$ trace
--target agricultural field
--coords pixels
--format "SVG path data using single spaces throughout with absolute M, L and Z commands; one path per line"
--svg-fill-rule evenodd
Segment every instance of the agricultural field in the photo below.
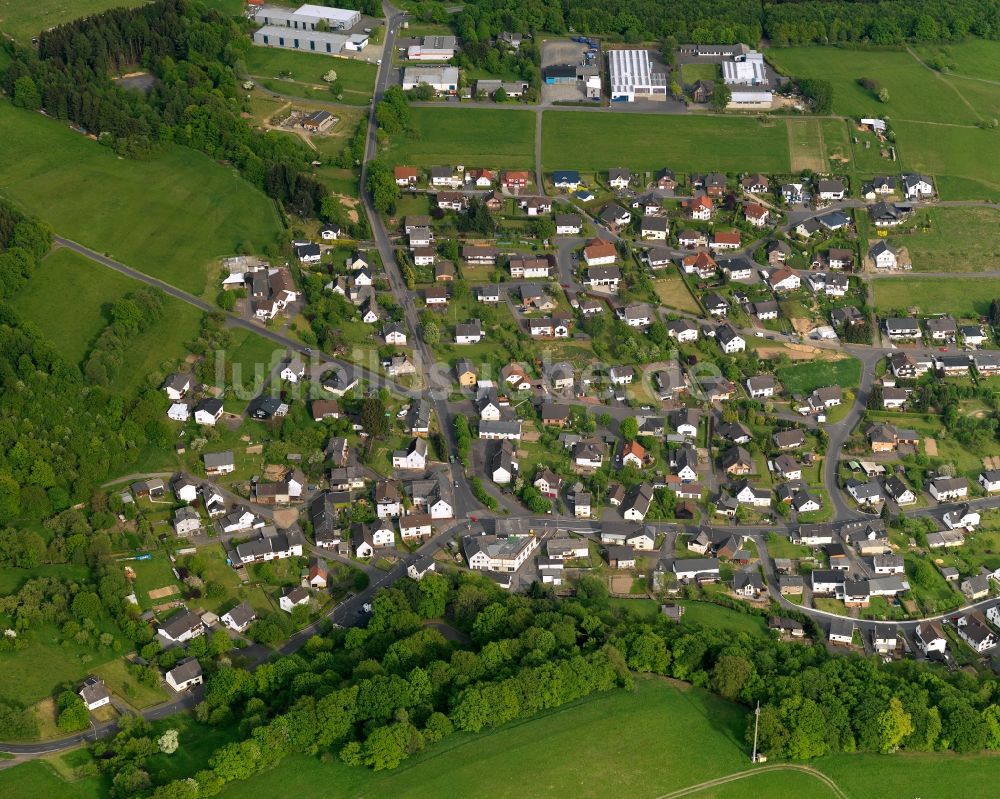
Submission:
M 42 31 L 78 18 L 99 13 L 112 8 L 127 7 L 142 5 L 146 0 L 5 0 L 0 6 L 0 31 L 8 34 L 23 44 L 27 44 Z
M 987 314 L 992 299 L 1000 296 L 1000 278 L 947 278 L 885 277 L 873 281 L 874 303 L 878 313 L 915 308 L 922 314 L 950 313 L 960 318 L 978 317 Z
M 816 119 L 805 118 L 787 120 L 790 160 L 790 171 L 797 173 L 807 169 L 817 172 L 823 172 L 829 169 L 829 163 L 824 142 L 824 131 L 820 120 Z
M 531 111 L 478 108 L 415 107 L 410 110 L 415 133 L 396 137 L 387 153 L 390 163 L 426 167 L 437 165 L 462 164 L 466 166 L 487 166 L 505 168 L 534 168 L 534 137 L 535 117 Z
M 206 290 L 208 263 L 239 250 L 258 251 L 266 244 L 279 244 L 284 236 L 273 201 L 241 178 L 236 172 L 191 149 L 173 147 L 146 161 L 119 159 L 112 151 L 71 130 L 67 125 L 13 108 L 7 101 L 0 102 L 0 122 L 4 146 L 0 150 L 0 185 L 6 198 L 50 224 L 57 234 L 71 238 L 196 295 Z
M 143 285 L 70 250 L 57 249 L 44 259 L 40 267 L 16 297 L 19 316 L 35 323 L 67 361 L 81 365 L 95 340 L 108 324 L 108 310 L 114 301 Z M 142 382 L 149 373 L 157 371 L 162 363 L 182 357 L 186 351 L 183 345 L 197 337 L 202 315 L 199 309 L 167 296 L 164 301 L 162 318 L 149 329 L 133 338 L 130 343 L 128 367 L 120 369 L 112 386 L 121 389 L 129 389 Z
M 790 76 L 822 78 L 833 83 L 833 113 L 856 118 L 888 115 L 895 121 L 948 122 L 954 124 L 974 125 L 980 120 L 978 115 L 963 102 L 960 94 L 950 82 L 925 67 L 909 53 L 901 50 L 868 51 L 818 47 L 768 48 L 767 57 L 782 73 Z M 874 80 L 889 92 L 889 103 L 882 103 L 875 94 L 858 83 L 863 78 Z
M 967 207 L 963 208 L 935 208 L 919 214 L 918 221 L 930 223 L 911 233 L 889 236 L 888 243 L 893 246 L 907 248 L 915 271 L 944 272 L 975 272 L 1000 270 L 1000 239 L 996 236 L 1000 222 L 1000 210 L 987 207 Z
M 560 111 L 546 111 L 543 116 L 542 157 L 544 169 L 576 169 L 586 172 L 603 171 L 612 166 L 628 167 L 638 171 L 652 171 L 668 165 L 676 171 L 687 172 L 699 170 L 789 172 L 789 138 L 786 119 L 770 119 L 765 123 L 749 117 L 712 117 L 653 114 L 601 114 Z
M 356 59 L 337 58 L 321 54 L 255 46 L 248 48 L 245 60 L 247 76 L 274 92 L 304 99 L 334 101 L 355 105 L 366 105 L 371 102 L 377 68 L 375 64 Z M 329 86 L 321 78 L 330 70 L 335 71 L 343 89 L 343 96 L 340 100 L 332 94 Z
M 838 385 L 844 388 L 852 388 L 860 383 L 861 362 L 854 358 L 844 358 L 839 360 L 812 361 L 790 365 L 776 370 L 776 375 L 786 394 L 807 394 L 820 387 Z

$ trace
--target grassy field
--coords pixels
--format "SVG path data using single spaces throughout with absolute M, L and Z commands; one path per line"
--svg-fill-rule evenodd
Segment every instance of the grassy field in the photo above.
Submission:
M 997 131 L 968 127 L 933 126 L 925 124 L 898 120 L 893 123 L 901 148 L 903 163 L 906 169 L 957 178 L 956 182 L 941 180 L 937 181 L 942 199 L 994 199 L 1000 194 L 1000 159 L 982 157 L 982 153 L 993 152 L 1000 144 Z
M 108 323 L 107 310 L 112 302 L 141 286 L 138 282 L 67 250 L 57 250 L 44 260 L 39 271 L 18 295 L 18 312 L 25 318 L 38 324 L 44 334 L 68 360 L 79 364 L 96 337 Z M 166 298 L 163 317 L 148 330 L 132 339 L 129 348 L 129 367 L 121 369 L 113 385 L 124 390 L 140 383 L 148 373 L 157 369 L 162 363 L 182 357 L 186 351 L 184 344 L 196 338 L 200 325 L 201 311 L 178 300 Z M 59 286 L 61 291 L 53 292 L 52 286 Z
M 915 271 L 956 272 L 992 271 L 1000 269 L 1000 242 L 996 234 L 1000 220 L 1000 210 L 986 207 L 969 207 L 965 208 L 937 208 L 921 214 L 920 219 L 928 219 L 930 223 L 926 232 L 922 230 L 903 235 L 889 237 L 889 243 L 895 246 L 904 246 L 908 249 Z
M 447 165 L 484 166 L 506 168 L 532 168 L 534 164 L 534 114 L 528 111 L 502 110 L 492 109 L 416 107 L 411 109 L 414 134 L 396 137 L 387 155 L 391 163 L 419 166 Z
M 42 31 L 80 17 L 92 15 L 112 8 L 137 6 L 143 4 L 145 0 L 4 0 L 0 5 L 0 30 L 25 44 Z
M 873 281 L 875 307 L 879 312 L 898 309 L 918 308 L 920 313 L 950 313 L 962 318 L 977 317 L 987 313 L 991 299 L 1000 295 L 1000 278 L 884 278 Z
M 38 325 L 45 336 L 68 361 L 78 365 L 84 360 L 96 338 L 109 322 L 107 314 L 112 303 L 129 292 L 141 287 L 140 283 L 68 250 L 57 249 L 44 259 L 38 271 L 16 297 L 17 314 Z M 163 317 L 151 328 L 130 340 L 128 365 L 120 370 L 113 384 L 115 388 L 127 389 L 139 384 L 149 373 L 157 370 L 162 363 L 182 357 L 186 351 L 183 345 L 197 337 L 202 313 L 192 306 L 169 297 L 164 300 Z
M 635 693 L 620 692 L 599 696 L 527 722 L 479 735 L 457 735 L 391 772 L 377 773 L 304 757 L 291 758 L 276 769 L 246 783 L 232 784 L 220 795 L 226 799 L 272 795 L 367 797 L 390 796 L 402 799 L 449 796 L 474 797 L 576 797 L 580 799 L 615 796 L 651 797 L 743 768 L 748 760 L 742 738 L 745 710 L 719 700 L 697 689 L 679 689 L 658 680 L 640 680 Z M 504 774 L 502 781 L 484 776 Z
M 0 654 L 0 671 L 5 675 L 0 684 L 0 698 L 15 700 L 29 705 L 50 695 L 63 684 L 79 681 L 93 669 L 120 656 L 108 648 L 100 648 L 90 645 L 79 645 L 73 642 L 63 646 L 63 637 L 58 629 L 51 625 L 39 625 L 33 631 L 35 640 L 25 649 Z
M 306 99 L 338 101 L 321 78 L 330 69 L 335 70 L 343 88 L 343 103 L 365 105 L 371 102 L 377 68 L 374 64 L 355 59 L 337 58 L 321 54 L 253 46 L 247 51 L 246 60 L 247 74 L 273 91 Z
M 861 362 L 854 358 L 846 358 L 838 360 L 812 361 L 794 364 L 777 370 L 776 375 L 787 394 L 809 393 L 817 388 L 834 385 L 838 385 L 844 388 L 851 388 L 857 386 L 860 380 Z
M 152 160 L 138 161 L 117 158 L 111 151 L 70 130 L 66 125 L 16 109 L 5 101 L 0 103 L 0 127 L 3 131 L 3 145 L 0 149 L 0 192 L 28 212 L 40 216 L 60 233 L 197 295 L 205 289 L 207 263 L 242 248 L 252 251 L 283 237 L 273 202 L 242 179 L 235 171 L 187 148 L 170 148 Z
M 823 78 L 833 83 L 833 113 L 856 118 L 889 115 L 894 121 L 907 120 L 944 122 L 972 125 L 979 121 L 979 116 L 962 102 L 962 97 L 952 84 L 924 67 L 907 52 L 899 50 L 867 51 L 814 47 L 770 48 L 767 52 L 768 59 L 783 73 L 791 76 Z M 889 103 L 883 103 L 870 91 L 857 83 L 862 77 L 874 80 L 889 91 Z
M 934 59 L 938 59 L 947 66 L 951 74 L 996 81 L 1000 71 L 1000 45 L 995 41 L 976 39 L 971 39 L 967 41 L 955 44 L 924 44 L 915 48 L 922 59 L 929 63 Z
M 850 165 L 852 157 L 851 146 L 846 123 L 842 120 L 832 119 L 821 119 L 820 124 L 827 158 L 836 159 L 831 163 L 842 163 L 846 161 Z
M 624 114 L 600 114 L 559 111 L 545 111 L 543 118 L 542 156 L 545 169 L 578 169 L 584 171 L 599 171 L 615 166 L 652 171 L 668 165 L 676 171 L 703 170 L 785 172 L 789 170 L 788 132 L 785 119 L 771 120 L 765 125 L 753 118 Z

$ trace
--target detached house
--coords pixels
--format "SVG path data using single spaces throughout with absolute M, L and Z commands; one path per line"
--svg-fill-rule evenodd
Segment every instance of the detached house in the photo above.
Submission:
M 701 221 L 710 221 L 714 212 L 714 206 L 711 198 L 707 196 L 703 195 L 687 202 L 687 206 L 691 219 Z
M 588 267 L 599 266 L 613 264 L 617 257 L 617 251 L 613 243 L 604 239 L 598 238 L 592 240 L 584 249 L 584 260 Z
M 834 179 L 822 179 L 817 182 L 818 197 L 822 200 L 843 200 L 846 194 L 846 188 L 841 180 Z

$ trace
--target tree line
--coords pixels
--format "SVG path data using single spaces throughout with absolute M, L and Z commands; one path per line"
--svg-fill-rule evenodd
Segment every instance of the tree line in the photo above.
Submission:
M 635 42 L 652 40 L 699 44 L 744 42 L 753 46 L 763 36 L 780 45 L 817 43 L 828 44 L 856 42 L 887 46 L 908 41 L 957 41 L 971 34 L 985 38 L 1000 38 L 1000 2 L 996 0 L 827 0 L 566 0 L 551 3 L 540 0 L 472 0 L 454 17 L 456 29 L 467 43 L 488 43 L 503 30 L 523 33 L 580 31 Z M 489 56 L 488 49 L 482 51 L 483 59 Z
M 31 110 L 43 109 L 54 118 L 72 121 L 124 156 L 144 158 L 172 141 L 236 165 L 247 180 L 301 215 L 315 216 L 327 191 L 309 172 L 310 156 L 303 144 L 292 137 L 254 131 L 240 115 L 242 109 L 237 78 L 249 40 L 240 25 L 194 0 L 158 0 L 134 9 L 119 8 L 77 20 L 41 33 L 37 51 L 6 40 L 1 44 L 11 59 L 0 84 L 16 105 Z M 157 80 L 147 94 L 117 86 L 112 76 L 137 67 L 151 72 Z
M 661 675 L 683 680 L 749 707 L 761 702 L 759 749 L 771 756 L 805 760 L 833 752 L 953 751 L 966 752 L 1000 748 L 1000 684 L 965 672 L 950 673 L 912 660 L 888 664 L 861 656 L 831 657 L 822 643 L 822 634 L 804 617 L 805 626 L 819 643 L 808 645 L 691 624 L 678 625 L 662 616 L 642 616 L 612 605 L 603 581 L 583 577 L 573 598 L 558 599 L 535 584 L 528 595 L 509 595 L 479 574 L 432 574 L 418 582 L 404 581 L 378 594 L 368 628 L 334 629 L 310 639 L 299 653 L 268 662 L 253 672 L 222 663 L 208 676 L 204 701 L 195 708 L 196 717 L 208 724 L 238 728 L 242 738 L 217 748 L 206 769 L 160 786 L 151 786 L 143 756 L 120 758 L 130 747 L 128 738 L 99 745 L 98 759 L 118 785 L 120 773 L 127 773 L 131 794 L 164 798 L 216 796 L 227 783 L 252 777 L 294 753 L 330 753 L 351 764 L 387 770 L 455 731 L 479 732 L 559 706 L 592 693 L 632 687 L 635 673 Z M 429 619 L 443 619 L 460 633 L 446 639 L 438 629 L 423 625 Z M 747 712 L 748 741 L 753 735 L 753 715 Z M 735 612 L 758 613 L 734 601 Z

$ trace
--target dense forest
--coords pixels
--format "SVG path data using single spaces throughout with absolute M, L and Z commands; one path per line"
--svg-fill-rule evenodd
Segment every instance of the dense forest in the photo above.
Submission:
M 612 606 L 605 585 L 597 578 L 582 578 L 573 599 L 556 599 L 536 587 L 529 596 L 509 594 L 478 574 L 431 574 L 419 582 L 405 581 L 377 595 L 368 628 L 335 629 L 312 638 L 298 654 L 276 659 L 251 672 L 225 663 L 209 668 L 205 699 L 194 711 L 202 722 L 240 730 L 243 739 L 220 746 L 209 761 L 211 767 L 164 785 L 154 786 L 144 765 L 156 748 L 147 724 L 128 721 L 115 739 L 95 744 L 96 766 L 111 779 L 113 797 L 151 795 L 156 799 L 213 796 L 228 782 L 247 779 L 294 753 L 331 753 L 349 764 L 387 770 L 455 731 L 478 732 L 560 706 L 593 693 L 632 687 L 636 674 L 665 675 L 707 688 L 748 708 L 760 701 L 760 747 L 769 755 L 804 760 L 832 752 L 971 751 L 1000 748 L 1000 683 L 961 672 L 952 674 L 909 660 L 885 665 L 873 658 L 830 656 L 822 644 L 811 646 L 692 625 L 678 625 L 662 616 L 640 618 Z M 424 621 L 443 618 L 461 634 L 445 635 Z M 748 712 L 748 740 L 753 735 L 753 716 Z
M 318 214 L 326 190 L 306 172 L 311 160 L 303 145 L 292 137 L 254 132 L 242 117 L 236 74 L 250 40 L 239 24 L 191 0 L 160 0 L 132 9 L 115 9 L 60 26 L 40 34 L 37 52 L 5 40 L 2 45 L 12 57 L 1 84 L 16 105 L 31 110 L 42 108 L 54 118 L 71 120 L 123 155 L 143 158 L 163 143 L 176 142 L 237 165 L 247 180 L 298 213 L 309 216 Z M 157 79 L 148 94 L 117 86 L 112 77 L 136 69 L 149 70 Z
M 501 31 L 566 33 L 570 30 L 619 37 L 627 41 L 660 40 L 701 43 L 757 42 L 762 36 L 777 44 L 869 42 L 878 45 L 899 44 L 906 40 L 927 41 L 957 40 L 972 34 L 986 38 L 1000 38 L 1000 0 L 789 0 L 785 2 L 763 2 L 759 0 L 553 0 L 471 0 L 456 18 L 456 29 L 465 41 L 486 41 Z M 433 16 L 435 4 L 430 4 L 426 13 Z

